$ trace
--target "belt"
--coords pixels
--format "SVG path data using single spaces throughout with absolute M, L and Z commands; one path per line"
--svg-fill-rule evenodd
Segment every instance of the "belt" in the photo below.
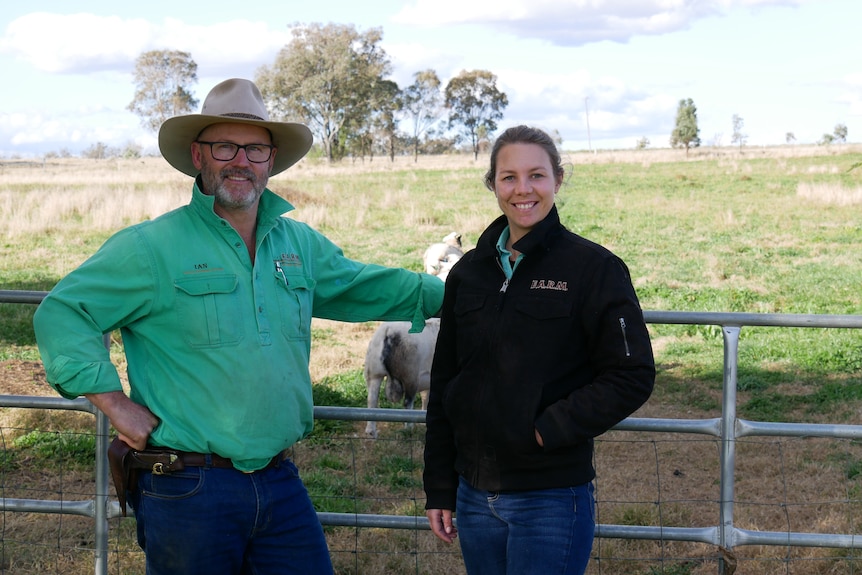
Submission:
M 192 453 L 173 450 L 166 448 L 150 448 L 140 451 L 133 450 L 128 453 L 130 468 L 146 470 L 158 475 L 181 471 L 187 467 L 206 467 L 236 469 L 231 459 L 214 454 Z M 288 457 L 288 450 L 284 450 L 272 458 L 262 470 L 275 467 Z

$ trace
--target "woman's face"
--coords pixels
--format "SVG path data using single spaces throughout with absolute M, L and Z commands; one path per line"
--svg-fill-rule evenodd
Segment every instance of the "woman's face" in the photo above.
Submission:
M 562 182 L 562 177 L 555 175 L 549 156 L 542 147 L 536 144 L 516 143 L 504 145 L 498 152 L 497 161 L 497 169 L 494 180 L 494 190 L 498 203 L 510 226 L 510 236 L 512 243 L 516 242 L 547 216 L 554 204 L 555 195 Z

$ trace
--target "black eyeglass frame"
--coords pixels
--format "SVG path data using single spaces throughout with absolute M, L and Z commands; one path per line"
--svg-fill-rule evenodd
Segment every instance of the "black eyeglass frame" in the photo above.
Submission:
M 253 163 L 264 163 L 268 161 L 272 158 L 272 153 L 276 146 L 267 144 L 252 144 L 240 145 L 232 142 L 220 141 L 208 141 L 196 140 L 197 143 L 209 145 L 211 149 L 211 153 L 214 159 L 221 161 L 232 161 L 237 155 L 240 149 L 244 150 L 248 160 Z M 225 145 L 234 147 L 234 153 L 230 158 L 222 159 L 215 156 L 213 149 L 213 145 Z M 269 150 L 269 153 L 265 159 L 261 160 L 253 160 L 250 156 L 249 158 L 248 148 L 256 148 L 265 148 Z

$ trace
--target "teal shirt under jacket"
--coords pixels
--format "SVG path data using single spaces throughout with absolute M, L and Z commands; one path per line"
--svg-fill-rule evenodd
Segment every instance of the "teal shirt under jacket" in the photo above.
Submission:
M 94 255 L 58 283 L 35 312 L 34 327 L 49 383 L 64 397 L 122 390 L 121 380 L 103 344 L 102 335 L 120 328 L 124 342 L 132 400 L 149 408 L 161 422 L 151 435 L 150 444 L 192 452 L 213 453 L 232 459 L 239 469 L 250 471 L 264 467 L 273 456 L 310 433 L 314 422 L 309 364 L 312 316 L 351 322 L 378 320 L 411 321 L 415 332 L 424 328 L 424 320 L 438 311 L 442 302 L 443 282 L 433 276 L 352 261 L 328 239 L 305 224 L 281 216 L 294 207 L 267 189 L 261 197 L 258 213 L 256 257 L 254 265 L 239 234 L 213 211 L 213 198 L 203 194 L 196 183 L 191 204 L 116 233 Z

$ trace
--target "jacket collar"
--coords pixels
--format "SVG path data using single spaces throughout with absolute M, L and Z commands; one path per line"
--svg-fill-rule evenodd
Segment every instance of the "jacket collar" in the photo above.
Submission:
M 563 229 L 556 206 L 555 204 L 544 219 L 540 222 L 526 235 L 513 245 L 514 249 L 528 256 L 539 250 L 546 250 L 550 248 L 555 239 L 559 236 Z M 490 224 L 480 237 L 477 243 L 476 253 L 477 257 L 497 257 L 496 243 L 503 230 L 508 224 L 505 216 L 502 215 Z

